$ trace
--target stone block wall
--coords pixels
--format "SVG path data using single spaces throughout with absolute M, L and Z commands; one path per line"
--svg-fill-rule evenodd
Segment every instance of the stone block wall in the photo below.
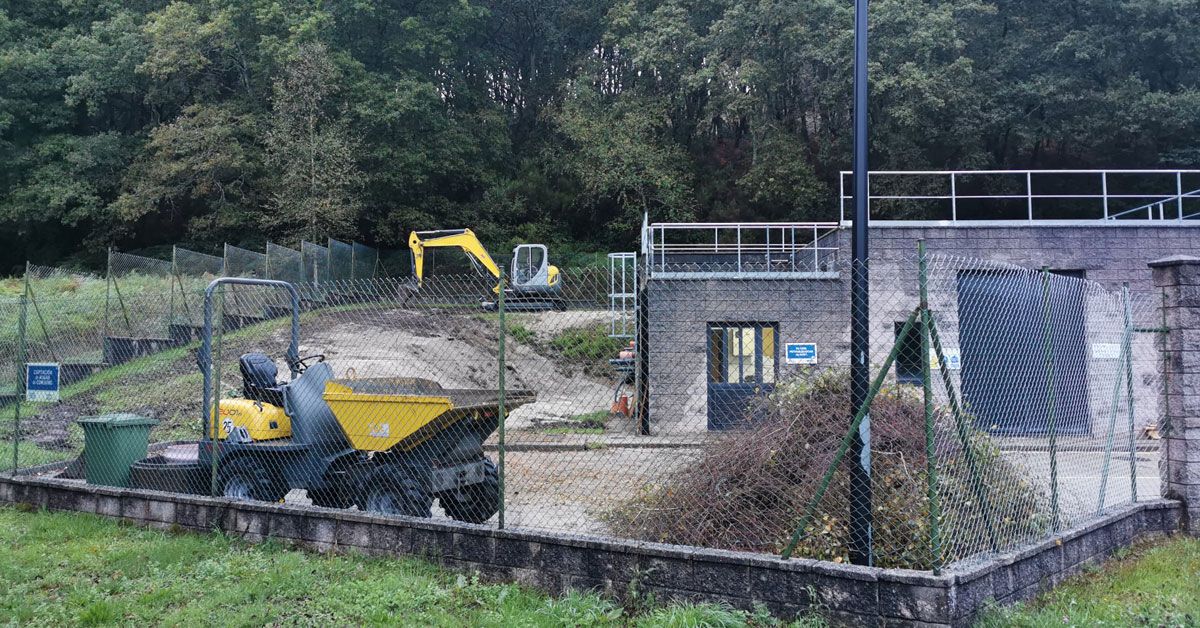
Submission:
M 1160 454 L 1161 495 L 1183 501 L 1185 505 L 1185 528 L 1193 534 L 1200 533 L 1200 257 L 1177 256 L 1152 262 L 1154 283 L 1164 291 L 1164 318 L 1168 331 L 1163 341 L 1165 371 L 1160 428 L 1163 438 Z
M 1180 525 L 1179 503 L 1162 499 L 1116 508 L 1091 524 L 1069 530 L 1032 547 L 968 564 L 953 565 L 941 574 L 898 569 L 880 569 L 804 559 L 781 560 L 777 556 L 571 535 L 497 529 L 454 522 L 378 516 L 352 511 L 252 502 L 98 486 L 47 477 L 0 475 L 0 504 L 20 504 L 39 509 L 92 513 L 159 529 L 185 530 L 201 533 L 217 530 L 253 543 L 273 539 L 312 551 L 420 557 L 454 570 L 476 572 L 490 579 L 519 582 L 557 596 L 568 591 L 593 591 L 620 601 L 632 593 L 651 594 L 660 602 L 716 602 L 747 610 L 762 607 L 785 620 L 816 611 L 838 624 L 858 626 L 968 626 L 989 601 L 1008 602 L 1026 599 L 1142 537 L 1173 533 Z

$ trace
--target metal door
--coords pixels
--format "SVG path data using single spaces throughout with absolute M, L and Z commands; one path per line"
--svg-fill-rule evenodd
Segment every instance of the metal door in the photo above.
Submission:
M 1051 354 L 1053 358 L 1053 378 L 1049 377 L 1046 359 L 1046 323 L 1043 279 L 1036 274 L 1015 272 L 970 272 L 958 276 L 958 296 L 963 392 L 969 412 L 975 416 L 981 428 L 993 433 L 1016 436 L 1045 435 L 1049 430 L 1050 385 L 1053 389 L 1056 429 L 1059 434 L 1089 434 L 1091 429 L 1088 387 L 1088 355 L 1083 281 L 1051 274 L 1049 285 Z
M 774 391 L 777 363 L 777 323 L 710 323 L 707 328 L 708 344 L 707 357 L 707 425 L 709 430 L 721 430 L 745 424 L 754 419 L 753 411 L 755 397 Z

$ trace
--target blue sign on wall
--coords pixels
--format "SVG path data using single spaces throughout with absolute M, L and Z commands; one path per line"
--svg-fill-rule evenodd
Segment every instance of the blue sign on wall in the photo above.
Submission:
M 26 400 L 33 402 L 56 402 L 60 400 L 60 365 L 56 363 L 31 363 L 26 365 Z
M 785 346 L 785 362 L 788 364 L 804 364 L 813 365 L 817 364 L 817 345 L 814 343 L 787 343 Z

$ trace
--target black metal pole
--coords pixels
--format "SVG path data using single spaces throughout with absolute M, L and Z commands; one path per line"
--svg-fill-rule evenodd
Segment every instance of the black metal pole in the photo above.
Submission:
M 868 83 L 867 55 L 868 49 L 868 0 L 855 0 L 854 77 L 853 116 L 854 120 L 853 177 L 854 212 L 852 244 L 851 341 L 851 416 L 855 415 L 866 401 L 870 384 L 869 340 L 868 239 L 868 122 L 867 117 Z M 871 423 L 868 411 L 850 446 L 851 469 L 850 488 L 850 559 L 853 564 L 872 565 L 872 511 L 870 443 Z

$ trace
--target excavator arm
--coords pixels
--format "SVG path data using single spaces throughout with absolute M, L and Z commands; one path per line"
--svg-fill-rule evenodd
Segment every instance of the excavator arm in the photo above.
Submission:
M 475 235 L 470 229 L 447 230 L 418 232 L 410 232 L 409 245 L 413 260 L 413 270 L 419 288 L 423 280 L 423 269 L 424 253 L 427 248 L 460 248 L 476 268 L 485 270 L 498 280 L 502 274 L 500 269 Z

